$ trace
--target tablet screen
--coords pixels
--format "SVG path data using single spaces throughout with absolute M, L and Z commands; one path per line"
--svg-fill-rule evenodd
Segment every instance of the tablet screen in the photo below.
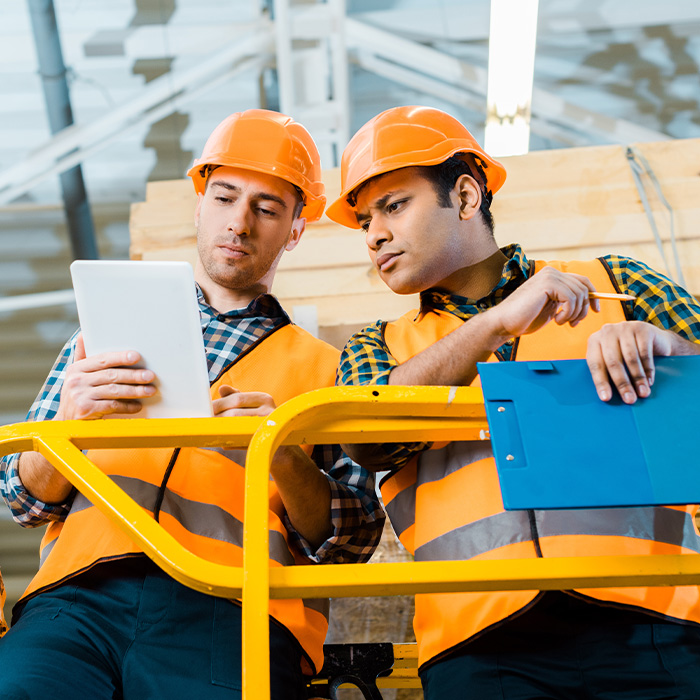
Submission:
M 87 356 L 104 352 L 134 350 L 143 358 L 137 366 L 151 369 L 155 374 L 156 395 L 141 400 L 143 407 L 141 411 L 128 417 L 143 418 L 208 417 L 212 415 L 209 379 L 192 266 L 185 262 L 143 261 L 81 261 L 72 262 L 71 271 L 79 318 Z

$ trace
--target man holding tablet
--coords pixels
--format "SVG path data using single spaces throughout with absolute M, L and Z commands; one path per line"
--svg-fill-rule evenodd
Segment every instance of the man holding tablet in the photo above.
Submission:
M 42 545 L 40 570 L 16 607 L 13 626 L 0 644 L 0 697 L 74 697 L 76 689 L 89 698 L 240 698 L 241 662 L 241 618 L 239 605 L 187 589 L 162 572 L 36 452 L 8 457 L 1 464 L 0 486 L 16 520 L 27 527 L 50 523 Z M 333 384 L 338 352 L 294 325 L 269 291 L 282 253 L 297 246 L 306 222 L 320 218 L 325 202 L 318 152 L 308 132 L 291 118 L 264 110 L 250 110 L 229 116 L 213 132 L 190 173 L 198 196 L 195 215 L 198 249 L 195 276 L 214 410 L 216 416 L 267 415 L 275 406 L 302 392 Z M 371 475 L 345 456 L 337 446 L 281 447 L 273 460 L 270 506 L 270 558 L 279 564 L 366 561 L 379 541 L 383 520 Z M 190 550 L 214 562 L 236 565 L 242 562 L 243 478 L 244 453 L 236 450 L 183 448 L 91 451 L 90 457 Z M 153 372 L 132 368 L 140 359 L 136 351 L 86 356 L 78 333 L 66 345 L 29 415 L 29 420 L 96 419 L 119 413 L 139 413 L 140 400 L 155 393 Z M 272 601 L 270 626 L 272 698 L 305 698 L 303 674 L 319 669 L 327 623 L 326 600 Z

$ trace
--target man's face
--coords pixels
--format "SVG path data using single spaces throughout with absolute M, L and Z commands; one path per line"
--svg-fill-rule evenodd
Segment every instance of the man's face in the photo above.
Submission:
M 218 167 L 211 173 L 205 193 L 199 196 L 195 217 L 199 258 L 204 272 L 212 282 L 222 288 L 243 293 L 252 289 L 256 294 L 270 289 L 276 268 L 283 251 L 295 247 L 304 229 L 305 220 L 294 216 L 298 199 L 293 186 L 287 182 L 274 176 L 233 167 Z
M 451 194 L 453 208 L 440 207 L 434 186 L 421 175 L 418 168 L 408 167 L 373 178 L 358 193 L 356 208 L 358 221 L 365 233 L 370 257 L 383 281 L 397 294 L 410 294 L 434 287 L 455 291 L 450 275 L 470 264 L 467 237 L 460 226 L 459 199 L 455 191 Z

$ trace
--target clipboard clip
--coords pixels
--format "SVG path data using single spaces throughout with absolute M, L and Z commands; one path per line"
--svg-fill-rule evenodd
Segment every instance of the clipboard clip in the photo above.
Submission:
M 540 372 L 555 371 L 555 367 L 551 361 L 530 361 L 526 363 L 529 370 L 536 372 Z

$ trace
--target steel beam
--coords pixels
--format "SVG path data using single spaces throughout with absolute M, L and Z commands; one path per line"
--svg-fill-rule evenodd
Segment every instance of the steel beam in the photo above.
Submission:
M 69 91 L 53 0 L 29 0 L 29 9 L 50 129 L 52 134 L 57 134 L 73 124 L 73 117 Z M 90 207 L 80 164 L 60 173 L 60 181 L 73 256 L 77 259 L 95 259 L 99 257 Z
M 348 47 L 357 51 L 361 61 L 370 66 L 369 54 L 385 61 L 381 65 L 383 73 L 388 77 L 389 63 L 397 66 L 396 76 L 407 68 L 416 74 L 415 85 L 419 83 L 420 77 L 426 75 L 445 83 L 445 90 L 458 89 L 466 91 L 482 102 L 479 112 L 486 110 L 487 69 L 471 64 L 414 41 L 400 37 L 362 22 L 348 18 L 346 22 L 346 34 Z M 599 140 L 624 144 L 636 142 L 668 140 L 669 136 L 661 132 L 643 127 L 626 120 L 613 118 L 571 103 L 545 90 L 533 88 L 532 116 L 571 130 L 590 134 Z M 457 104 L 462 104 L 468 99 L 465 95 Z M 405 82 L 404 78 L 397 78 L 399 82 Z M 533 130 L 538 125 L 533 120 Z
M 55 136 L 27 158 L 0 173 L 0 207 L 25 193 L 51 174 L 62 172 L 85 159 L 89 155 L 102 149 L 127 129 L 145 126 L 161 119 L 174 111 L 182 104 L 209 90 L 238 73 L 264 64 L 275 53 L 271 24 L 263 21 L 258 30 L 245 37 L 233 38 L 230 48 L 216 51 L 215 55 L 190 69 L 179 73 L 169 73 L 152 81 L 132 100 L 88 124 L 71 126 Z

